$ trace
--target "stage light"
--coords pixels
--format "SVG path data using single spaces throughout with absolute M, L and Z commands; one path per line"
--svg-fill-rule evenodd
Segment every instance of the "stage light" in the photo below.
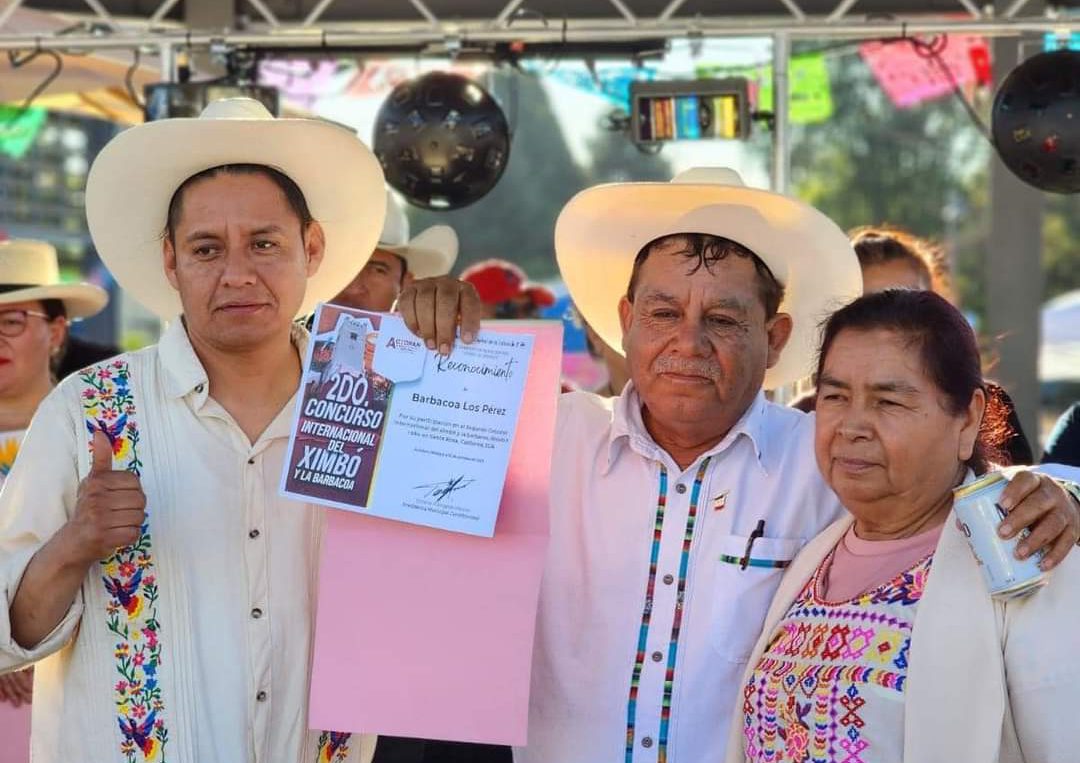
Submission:
M 454 209 L 466 206 L 480 199 L 496 185 L 507 165 L 510 147 L 510 133 L 506 118 L 495 99 L 477 83 L 456 74 L 434 72 L 397 86 L 382 105 L 376 119 L 373 148 L 383 167 L 388 183 L 415 205 L 431 209 Z
M 992 118 L 992 131 L 995 145 L 1004 164 L 1022 180 L 1038 189 L 1063 194 L 1080 192 L 1080 53 L 1068 49 L 1036 55 L 1022 63 L 1008 75 L 995 96 Z

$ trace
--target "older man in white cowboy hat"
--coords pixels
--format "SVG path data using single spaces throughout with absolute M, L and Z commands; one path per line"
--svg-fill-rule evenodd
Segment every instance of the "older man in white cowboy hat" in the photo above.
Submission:
M 860 292 L 860 268 L 844 233 L 822 213 L 792 198 L 745 187 L 733 171 L 694 169 L 667 183 L 629 183 L 590 188 L 569 201 L 556 224 L 555 243 L 560 271 L 584 318 L 607 344 L 624 349 L 632 380 L 613 402 L 584 392 L 561 396 L 551 486 L 551 544 L 542 588 L 534 660 L 528 747 L 514 751 L 517 763 L 698 763 L 722 758 L 740 677 L 782 573 L 797 551 L 843 510 L 818 473 L 812 449 L 813 418 L 766 401 L 763 392 L 802 377 L 810 367 L 817 321 Z M 1013 480 L 1019 524 L 1035 524 L 1033 544 L 1080 537 L 1078 510 L 1066 493 L 1046 479 L 1028 474 Z M 442 324 L 433 326 L 427 309 L 414 309 L 412 294 L 402 300 L 402 313 L 419 334 L 445 344 L 443 330 L 453 310 L 444 306 Z
M 42 403 L 0 502 L 0 670 L 37 663 L 32 746 L 35 762 L 354 761 L 369 758 L 373 740 L 307 729 L 308 683 L 322 510 L 279 498 L 278 485 L 307 334 L 293 323 L 296 315 L 338 292 L 355 273 L 358 253 L 373 250 L 384 214 L 383 177 L 375 157 L 348 130 L 313 120 L 275 119 L 256 101 L 237 99 L 212 103 L 199 118 L 156 121 L 121 133 L 99 155 L 88 178 L 87 213 L 96 248 L 123 288 L 170 323 L 159 344 L 99 365 L 64 382 Z
M 410 240 L 408 219 L 394 195 L 387 190 L 387 212 L 379 244 L 356 275 L 331 301 L 336 304 L 363 310 L 386 312 L 392 310 L 401 292 L 415 280 L 443 276 L 450 272 L 458 255 L 458 239 L 453 228 L 445 225 L 431 226 Z

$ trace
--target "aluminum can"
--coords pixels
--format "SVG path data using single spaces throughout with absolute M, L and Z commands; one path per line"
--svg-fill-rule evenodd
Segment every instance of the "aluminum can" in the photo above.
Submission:
M 1038 567 L 1043 555 L 1041 550 L 1021 562 L 1014 554 L 1018 542 L 1029 535 L 1027 530 L 1010 540 L 1001 539 L 996 531 L 1008 513 L 997 502 L 1009 481 L 1000 473 L 994 472 L 954 489 L 953 509 L 958 529 L 965 536 L 985 578 L 991 596 L 1000 599 L 1012 599 L 1028 595 L 1047 583 L 1050 575 Z

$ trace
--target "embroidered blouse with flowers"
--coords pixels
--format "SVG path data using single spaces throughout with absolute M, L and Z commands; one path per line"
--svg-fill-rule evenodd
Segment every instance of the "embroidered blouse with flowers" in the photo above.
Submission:
M 25 435 L 26 430 L 13 430 L 9 431 L 0 432 L 0 487 L 2 487 L 12 469 L 22 441 Z
M 294 404 L 289 402 L 254 444 L 208 392 L 208 380 L 179 320 L 168 328 L 159 345 L 105 363 L 62 382 L 40 406 L 0 500 L 0 671 L 36 663 L 32 752 L 38 763 L 196 763 L 213 760 L 282 763 L 343 763 L 370 759 L 374 739 L 307 730 L 308 684 L 323 509 L 279 498 L 278 486 Z M 39 645 L 26 650 L 12 639 L 7 613 L 29 559 L 72 515 L 79 480 L 89 472 L 88 426 L 105 427 L 114 445 L 114 467 L 138 472 L 147 498 L 147 519 L 140 541 L 92 568 L 65 619 Z M 298 327 L 292 340 L 303 353 L 308 334 Z
M 864 541 L 855 535 L 853 526 L 809 579 L 777 627 L 769 645 L 743 689 L 743 728 L 747 760 L 800 763 L 881 763 L 902 759 L 904 743 L 904 692 L 913 623 L 942 527 L 905 539 L 893 541 Z

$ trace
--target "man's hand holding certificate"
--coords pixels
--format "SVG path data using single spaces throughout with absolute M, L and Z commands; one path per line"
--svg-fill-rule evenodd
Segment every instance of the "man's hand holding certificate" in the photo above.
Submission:
M 348 510 L 326 512 L 308 722 L 312 728 L 516 745 L 526 742 L 532 645 L 540 583 L 547 546 L 550 464 L 561 360 L 561 326 L 558 322 L 514 323 L 482 331 L 474 292 L 455 281 L 430 279 L 406 290 L 398 306 L 415 336 L 397 315 L 370 314 L 324 305 L 316 315 L 282 489 L 300 498 Z M 465 342 L 451 342 L 458 325 Z M 372 612 L 380 624 L 371 628 Z
M 304 370 L 303 396 L 297 412 L 282 484 L 284 494 L 360 513 L 490 538 L 494 529 L 533 348 L 533 338 L 528 334 L 482 330 L 470 345 L 458 343 L 448 357 L 430 351 L 408 329 L 401 318 L 324 305 L 317 311 Z

